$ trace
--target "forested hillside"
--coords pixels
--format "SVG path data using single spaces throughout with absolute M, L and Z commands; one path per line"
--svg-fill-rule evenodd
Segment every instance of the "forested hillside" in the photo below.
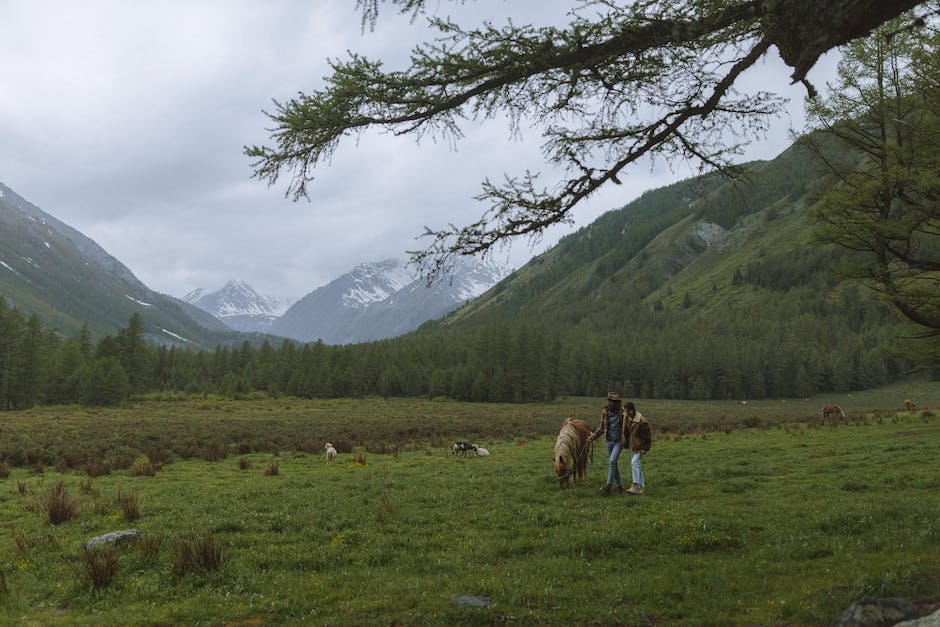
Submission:
M 826 181 L 817 175 L 805 150 L 794 146 L 775 160 L 745 165 L 746 177 L 735 182 L 715 173 L 655 190 L 573 234 L 452 315 L 397 339 L 345 346 L 274 341 L 206 351 L 151 345 L 143 341 L 148 322 L 137 314 L 113 337 L 62 338 L 3 302 L 0 311 L 0 406 L 11 408 L 51 402 L 115 403 L 135 394 L 157 391 L 200 393 L 294 395 L 306 397 L 368 396 L 443 396 L 472 401 L 540 401 L 568 395 L 600 396 L 614 388 L 631 397 L 698 399 L 741 399 L 800 397 L 819 392 L 870 388 L 902 377 L 913 365 L 891 351 L 896 336 L 905 329 L 896 313 L 872 292 L 839 277 L 839 266 L 853 262 L 844 250 L 814 242 L 803 210 Z

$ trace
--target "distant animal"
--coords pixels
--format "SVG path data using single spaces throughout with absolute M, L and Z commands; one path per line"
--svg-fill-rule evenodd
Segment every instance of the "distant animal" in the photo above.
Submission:
M 336 459 L 337 451 L 332 444 L 328 442 L 325 445 L 325 449 L 328 463 L 332 463 Z
M 829 418 L 831 416 L 839 415 L 840 417 L 845 418 L 845 414 L 841 406 L 836 404 L 832 405 L 826 405 L 822 407 L 822 415 L 823 419 Z
M 469 451 L 473 450 L 472 445 L 466 442 L 462 441 L 458 441 L 453 444 L 452 454 L 455 455 L 459 454 L 465 457 Z
M 568 418 L 564 422 L 556 440 L 553 459 L 555 471 L 559 481 L 560 489 L 566 489 L 569 485 L 569 480 L 586 478 L 588 455 L 593 442 L 589 440 L 591 430 L 586 421 Z
M 476 444 L 472 444 L 471 447 L 475 451 L 477 456 L 487 456 L 491 453 L 487 449 L 480 447 Z
M 917 408 L 916 407 L 915 403 L 909 399 L 904 400 L 904 406 L 906 411 L 913 411 Z

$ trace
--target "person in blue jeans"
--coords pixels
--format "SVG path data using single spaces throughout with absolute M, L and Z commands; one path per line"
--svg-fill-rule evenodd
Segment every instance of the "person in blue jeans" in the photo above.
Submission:
M 618 460 L 622 450 L 627 443 L 625 439 L 625 427 L 627 423 L 627 416 L 619 393 L 609 392 L 606 397 L 607 403 L 603 411 L 599 427 L 590 436 L 590 440 L 596 440 L 604 433 L 609 463 L 607 481 L 600 489 L 604 495 L 609 495 L 614 488 L 619 494 L 624 492 L 619 470 Z
M 652 439 L 650 424 L 646 417 L 637 411 L 635 406 L 631 401 L 625 404 L 626 427 L 625 431 L 631 457 L 632 481 L 627 493 L 633 495 L 643 494 L 645 490 L 645 480 L 643 475 L 641 461 L 644 454 L 648 453 L 651 447 Z

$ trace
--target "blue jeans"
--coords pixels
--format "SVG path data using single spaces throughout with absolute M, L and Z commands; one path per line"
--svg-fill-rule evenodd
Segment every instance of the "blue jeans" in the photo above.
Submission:
M 641 466 L 641 460 L 643 453 L 641 452 L 635 452 L 631 451 L 632 482 L 638 486 L 645 487 L 645 483 Z
M 622 448 L 622 444 L 618 441 L 613 441 L 607 440 L 606 444 L 609 460 L 609 467 L 607 481 L 608 485 L 622 486 L 619 470 L 618 461 Z

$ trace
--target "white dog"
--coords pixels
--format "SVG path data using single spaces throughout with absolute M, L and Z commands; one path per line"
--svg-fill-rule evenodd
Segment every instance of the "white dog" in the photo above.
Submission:
M 334 461 L 337 455 L 337 451 L 330 442 L 325 444 L 325 449 L 327 457 L 327 461 L 331 463 Z
M 487 449 L 479 447 L 478 445 L 474 444 L 473 443 L 472 447 L 476 452 L 477 456 L 488 456 L 490 453 Z

